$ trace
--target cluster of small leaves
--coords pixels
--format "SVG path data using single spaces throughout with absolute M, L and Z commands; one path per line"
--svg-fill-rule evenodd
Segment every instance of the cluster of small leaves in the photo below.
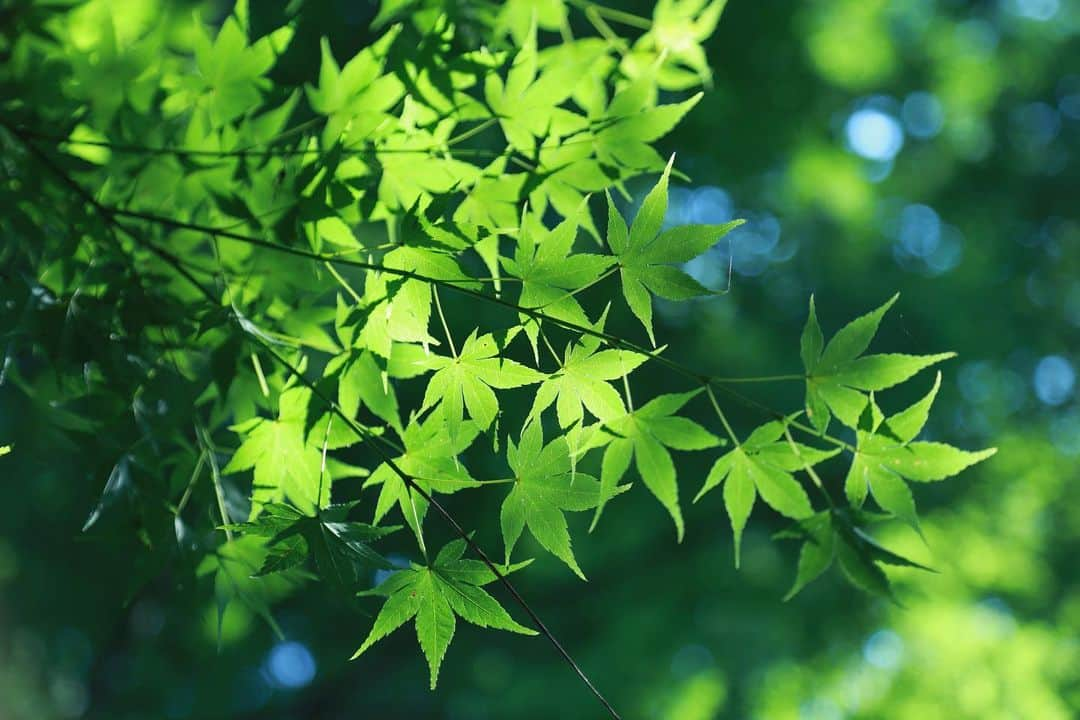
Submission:
M 98 31 L 85 54 L 56 51 L 108 8 L 56 14 L 45 33 L 19 35 L 1 79 L 5 90 L 3 139 L 30 167 L 4 189 L 16 213 L 2 222 L 25 292 L 4 289 L 19 354 L 10 376 L 60 428 L 85 435 L 113 428 L 114 467 L 88 528 L 120 506 L 137 515 L 147 549 L 160 552 L 164 536 L 205 575 L 213 575 L 220 610 L 237 597 L 270 619 L 269 601 L 313 574 L 360 595 L 386 598 L 359 653 L 412 619 L 434 683 L 459 617 L 475 625 L 529 634 L 484 587 L 531 562 L 513 559 L 527 529 L 535 544 L 584 580 L 565 513 L 591 511 L 594 530 L 607 506 L 639 479 L 684 533 L 677 452 L 718 453 L 696 501 L 720 485 L 734 532 L 736 559 L 756 498 L 797 524 L 786 534 L 804 540 L 793 594 L 836 560 L 855 585 L 887 595 L 883 564 L 907 562 L 875 543 L 866 526 L 887 515 L 919 527 L 908 483 L 941 480 L 988 456 L 918 439 L 938 386 L 912 407 L 885 418 L 875 396 L 949 356 L 863 355 L 890 303 L 844 327 L 826 346 L 812 305 L 802 343 L 808 424 L 779 415 L 739 440 L 716 399 L 714 381 L 664 359 L 653 325 L 654 298 L 677 302 L 715 294 L 681 269 L 738 225 L 664 227 L 673 159 L 665 162 L 652 146 L 694 106 L 697 96 L 664 105 L 661 93 L 684 92 L 710 79 L 700 43 L 715 28 L 722 1 L 663 0 L 633 39 L 615 36 L 609 23 L 634 17 L 590 2 L 477 2 L 461 17 L 446 2 L 387 0 L 372 25 L 376 40 L 343 62 L 325 40 L 310 83 L 290 87 L 269 80 L 292 39 L 294 23 L 255 38 L 244 1 L 214 33 L 195 18 L 176 36 Z M 503 565 L 463 557 L 474 543 L 439 500 L 463 491 L 499 494 Z M 695 381 L 634 405 L 632 375 L 644 362 L 658 362 Z M 610 196 L 646 172 L 661 174 L 629 226 Z M 371 547 L 404 524 L 416 540 L 417 561 L 400 568 Z M 814 467 L 850 455 L 843 506 L 836 504 Z M 631 314 L 644 328 L 648 346 L 610 336 L 605 329 L 610 312 Z M 432 507 L 461 534 L 432 558 L 427 545 Z M 140 71 L 105 91 L 93 80 L 111 66 Z M 853 445 L 826 434 L 833 418 L 856 435 Z M 474 477 L 495 457 L 509 477 Z M 711 429 L 690 416 L 692 404 L 714 415 Z M 443 313 L 449 296 L 477 312 Z M 885 515 L 861 509 L 869 494 Z M 52 146 L 37 130 L 56 128 Z M 621 289 L 619 306 L 602 304 Z
M 850 322 L 825 343 L 812 298 L 801 340 L 801 353 L 806 377 L 806 413 L 814 427 L 798 426 L 793 417 L 772 421 L 756 429 L 732 451 L 717 459 L 696 499 L 723 483 L 723 500 L 733 528 L 737 565 L 740 539 L 757 497 L 782 515 L 796 521 L 798 530 L 781 535 L 803 539 L 796 580 L 788 598 L 826 570 L 837 557 L 846 576 L 856 585 L 874 594 L 891 595 L 881 564 L 915 565 L 878 545 L 864 528 L 883 517 L 862 510 L 868 492 L 887 517 L 894 517 L 919 530 L 914 500 L 905 480 L 924 482 L 943 480 L 994 454 L 993 448 L 971 453 L 943 443 L 915 441 L 925 425 L 942 376 L 938 372 L 931 390 L 922 400 L 886 419 L 878 405 L 874 392 L 895 387 L 925 368 L 951 357 L 952 353 L 919 356 L 898 354 L 864 355 L 886 311 L 897 301 L 896 295 L 879 308 Z M 836 507 L 812 467 L 847 450 L 851 458 L 844 485 L 848 506 Z M 824 435 L 833 416 L 856 434 L 855 446 L 829 438 L 834 447 L 827 451 L 794 442 L 790 427 Z M 803 470 L 824 494 L 829 508 L 816 512 L 803 485 L 793 475 Z

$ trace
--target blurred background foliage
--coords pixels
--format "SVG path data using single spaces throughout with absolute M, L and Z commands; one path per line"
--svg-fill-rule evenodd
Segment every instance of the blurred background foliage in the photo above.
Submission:
M 999 445 L 998 456 L 951 482 L 927 487 L 921 495 L 926 543 L 900 524 L 887 528 L 884 541 L 938 570 L 894 573 L 902 607 L 871 599 L 829 575 L 784 604 L 797 549 L 771 543 L 761 520 L 748 527 L 740 573 L 733 569 L 730 531 L 718 505 L 687 508 L 687 540 L 677 546 L 666 518 L 643 493 L 608 508 L 608 531 L 581 538 L 575 549 L 591 580 L 584 585 L 546 557 L 521 582 L 523 592 L 627 718 L 829 720 L 844 718 L 1070 718 L 1080 713 L 1080 482 L 1080 408 L 1075 393 L 1080 307 L 1080 176 L 1080 6 L 1069 0 L 732 0 L 707 48 L 713 87 L 662 147 L 692 179 L 673 188 L 669 222 L 750 221 L 689 269 L 704 283 L 732 291 L 708 301 L 660 308 L 658 333 L 670 343 L 672 356 L 706 372 L 729 375 L 797 372 L 795 351 L 809 293 L 815 294 L 826 333 L 900 289 L 901 301 L 879 335 L 879 346 L 902 352 L 959 351 L 946 370 L 931 435 L 965 446 Z M 345 663 L 371 621 L 366 610 L 317 585 L 282 594 L 274 610 L 283 639 L 238 603 L 230 605 L 219 641 L 212 586 L 184 583 L 167 567 L 137 590 L 129 583 L 139 541 L 129 527 L 79 535 L 103 481 L 104 459 L 62 440 L 12 392 L 0 387 L 0 442 L 23 450 L 0 460 L 7 495 L 0 509 L 0 718 L 503 718 L 596 717 L 594 702 L 544 642 L 462 628 L 450 652 L 439 689 L 429 693 L 412 633 L 397 633 L 376 653 Z M 68 15 L 71 52 L 85 59 L 75 85 L 104 114 L 121 102 L 145 103 L 156 88 L 140 85 L 144 37 L 159 33 L 178 47 L 188 43 L 193 4 L 94 0 Z M 377 7 L 371 2 L 304 0 L 296 39 L 275 71 L 306 79 L 317 73 L 319 36 L 346 51 L 364 45 Z M 767 390 L 763 399 L 778 407 L 796 407 L 802 392 L 797 384 Z M 252 15 L 274 28 L 287 4 L 267 1 Z M 0 6 L 0 27 L 30 3 L 6 0 Z M 486 517 L 498 511 L 494 499 L 459 510 Z M 706 471 L 705 460 L 684 456 L 685 478 Z M 625 1 L 618 8 L 649 17 L 652 3 Z M 662 370 L 645 368 L 640 383 L 669 384 Z M 562 2 L 531 0 L 541 13 L 560 13 Z M 218 2 L 209 14 L 223 18 L 229 8 Z M 841 464 L 820 471 L 835 482 Z

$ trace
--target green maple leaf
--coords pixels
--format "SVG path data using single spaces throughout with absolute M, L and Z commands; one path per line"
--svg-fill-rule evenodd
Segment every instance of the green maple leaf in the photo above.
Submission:
M 429 664 L 431 689 L 435 689 L 441 664 L 455 632 L 457 616 L 479 627 L 505 630 L 527 635 L 536 635 L 534 631 L 517 623 L 501 605 L 482 587 L 497 579 L 493 572 L 481 561 L 463 559 L 465 541 L 458 540 L 445 545 L 431 565 L 427 567 L 415 564 L 394 573 L 376 588 L 360 595 L 379 595 L 387 598 L 375 620 L 370 633 L 353 656 L 358 657 L 379 640 L 393 632 L 410 620 L 414 620 L 419 644 Z M 528 565 L 531 560 L 498 568 L 504 576 Z
M 498 119 L 509 146 L 531 156 L 535 151 L 536 138 L 546 135 L 552 125 L 573 113 L 560 106 L 572 93 L 581 72 L 580 66 L 567 57 L 559 56 L 560 62 L 547 63 L 541 70 L 537 49 L 535 25 L 531 30 L 526 41 L 515 56 L 505 81 L 495 72 L 488 73 L 485 78 L 484 95 L 487 105 Z
M 660 87 L 666 90 L 683 90 L 711 82 L 711 70 L 702 44 L 715 29 L 728 0 L 660 0 L 654 5 L 652 28 L 636 40 L 631 50 L 622 57 L 621 71 L 630 77 L 649 76 Z
M 385 208 L 385 217 L 399 216 L 420 205 L 434 195 L 445 194 L 460 186 L 468 186 L 481 176 L 477 166 L 436 153 L 445 144 L 454 125 L 449 119 L 431 131 L 416 128 L 409 125 L 410 120 L 403 117 L 400 123 L 403 128 L 380 141 L 377 153 L 379 181 L 378 198 Z M 416 106 L 407 96 L 403 116 Z
M 384 55 L 388 46 L 399 32 L 398 28 L 390 31 L 374 44 L 360 51 L 342 68 L 338 67 L 327 39 L 323 37 L 321 47 L 321 59 L 318 87 L 307 85 L 307 95 L 312 108 L 328 118 L 322 136 L 323 145 L 328 148 L 344 137 L 347 145 L 364 139 L 386 120 L 388 112 L 404 95 L 404 86 L 395 74 L 383 74 Z
M 353 346 L 358 349 L 366 349 L 384 358 L 389 358 L 394 343 L 420 343 L 425 346 L 438 345 L 438 341 L 428 332 L 431 314 L 431 287 L 428 283 L 413 279 L 404 279 L 385 273 L 371 273 L 365 275 L 363 296 L 351 313 L 364 320 L 353 340 Z
M 825 510 L 801 519 L 793 528 L 777 534 L 777 538 L 791 538 L 803 540 L 798 562 L 795 581 L 784 599 L 789 600 L 838 561 L 844 576 L 854 585 L 865 592 L 895 601 L 889 581 L 882 568 L 886 566 L 910 567 L 929 571 L 929 568 L 889 550 L 876 541 L 865 528 L 871 523 L 879 522 L 882 518 L 857 510 Z
M 539 422 L 532 422 L 523 430 L 519 445 L 515 446 L 512 440 L 508 440 L 507 459 L 514 474 L 514 486 L 501 505 L 500 518 L 507 562 L 525 526 L 542 546 L 565 563 L 581 578 L 586 579 L 574 557 L 564 511 L 583 511 L 597 507 L 601 500 L 600 482 L 588 475 L 574 472 L 570 449 L 565 438 L 559 436 L 545 446 Z
M 209 127 L 219 128 L 262 106 L 262 92 L 272 87 L 272 82 L 264 76 L 274 65 L 279 54 L 286 49 L 294 34 L 293 27 L 282 27 L 249 45 L 246 31 L 237 17 L 231 16 L 225 20 L 213 42 L 203 31 L 194 34 L 194 53 L 199 72 L 190 74 L 182 79 L 162 107 L 166 112 L 183 110 L 190 112 L 193 106 L 205 111 Z
M 536 309 L 553 318 L 580 325 L 588 325 L 589 321 L 574 293 L 598 281 L 614 263 L 614 259 L 603 255 L 571 252 L 576 237 L 583 206 L 579 205 L 576 212 L 550 231 L 545 230 L 540 220 L 529 213 L 523 218 L 514 257 L 501 259 L 508 274 L 522 280 L 518 304 L 526 308 Z M 521 316 L 522 322 L 536 354 L 539 323 L 535 318 Z
M 454 214 L 454 219 L 471 223 L 495 233 L 504 228 L 517 226 L 520 218 L 520 208 L 519 203 L 528 175 L 524 173 L 507 173 L 508 158 L 502 154 L 483 168 L 480 174 L 471 185 Z
M 877 331 L 882 318 L 899 296 L 895 295 L 879 308 L 854 320 L 837 332 L 826 346 L 817 318 L 813 298 L 810 303 L 810 312 L 801 337 L 801 356 L 806 372 L 806 412 L 815 428 L 822 433 L 827 429 L 831 416 L 835 415 L 845 426 L 855 429 L 868 405 L 868 397 L 863 391 L 879 391 L 901 383 L 927 367 L 955 356 L 952 352 L 929 355 L 885 354 L 863 355 Z
M 669 512 L 676 526 L 677 536 L 680 541 L 685 530 L 679 502 L 676 469 L 668 448 L 687 451 L 706 449 L 721 444 L 718 438 L 693 421 L 674 414 L 701 391 L 661 395 L 622 417 L 605 424 L 605 428 L 614 436 L 605 449 L 601 471 L 601 502 L 594 516 L 593 528 L 598 521 L 604 505 L 629 467 L 632 459 L 645 485 Z
M 565 429 L 583 421 L 585 408 L 601 422 L 613 420 L 626 414 L 626 407 L 620 394 L 608 381 L 620 379 L 628 375 L 648 358 L 640 353 L 614 349 L 600 350 L 601 340 L 593 336 L 586 336 L 567 345 L 561 367 L 545 379 L 537 390 L 528 418 L 529 422 L 535 421 L 545 409 L 555 404 L 559 426 Z M 603 317 L 595 329 L 603 331 Z
M 328 457 L 323 471 L 323 446 L 331 447 L 354 443 L 358 438 L 344 427 L 344 439 L 327 446 L 326 416 L 312 428 L 308 424 L 308 406 L 312 397 L 311 391 L 304 387 L 291 387 L 282 392 L 279 399 L 279 410 L 277 419 L 257 418 L 232 428 L 247 436 L 222 472 L 228 474 L 254 468 L 254 481 L 252 491 L 252 518 L 266 503 L 288 501 L 307 514 L 329 504 L 331 482 L 335 479 L 366 476 L 368 472 Z
M 435 371 L 427 384 L 421 412 L 440 404 L 446 422 L 454 433 L 466 412 L 482 432 L 492 425 L 499 410 L 498 400 L 494 390 L 515 388 L 541 381 L 546 375 L 512 360 L 499 356 L 500 345 L 492 334 L 479 335 L 475 329 L 466 340 L 456 358 L 433 355 L 428 362 Z
M 701 92 L 681 103 L 657 105 L 657 89 L 652 77 L 643 77 L 629 84 L 615 94 L 595 126 L 595 155 L 601 162 L 633 172 L 653 172 L 664 168 L 665 162 L 650 143 L 669 133 L 678 123 L 701 99 Z
M 428 331 L 432 313 L 432 279 L 474 289 L 478 287 L 461 269 L 456 260 L 442 249 L 402 246 L 387 253 L 382 260 L 383 266 L 397 270 L 422 275 L 431 280 L 402 277 L 394 273 L 367 272 L 364 279 L 364 291 L 358 302 L 351 306 L 339 297 L 336 324 L 340 341 L 346 348 L 367 349 L 385 359 L 390 359 L 396 343 L 419 343 L 425 347 L 438 346 L 439 342 Z
M 471 477 L 457 456 L 469 446 L 479 433 L 475 423 L 466 420 L 451 434 L 440 413 L 431 413 L 422 422 L 414 416 L 406 426 L 402 436 L 403 452 L 392 459 L 395 466 L 426 492 L 452 493 L 465 488 L 477 487 L 482 484 Z M 416 536 L 420 546 L 424 547 L 422 525 L 427 509 L 427 502 L 418 494 L 412 491 L 398 472 L 385 461 L 375 469 L 365 483 L 365 487 L 382 484 L 373 520 L 377 525 L 394 506 L 398 506 L 405 520 Z
M 355 338 L 349 337 L 353 346 L 368 349 L 384 358 L 390 359 L 394 343 L 419 343 L 426 347 L 440 345 L 428 332 L 432 311 L 432 285 L 430 281 L 401 277 L 395 274 L 370 272 L 365 275 L 364 294 L 351 313 L 364 318 L 364 323 Z M 381 262 L 387 267 L 402 271 L 417 273 L 429 278 L 475 288 L 453 258 L 445 253 L 426 248 L 398 247 L 386 254 Z
M 572 132 L 588 126 L 584 118 L 573 116 L 579 121 L 569 127 L 554 127 L 538 148 L 536 170 L 527 174 L 527 179 L 523 189 L 532 188 L 528 195 L 530 206 L 537 215 L 542 217 L 549 208 L 566 218 L 578 216 L 582 228 L 599 243 L 601 237 L 596 228 L 591 213 L 581 213 L 580 209 L 590 193 L 602 191 L 611 185 L 613 168 L 606 167 L 598 160 L 596 139 L 591 131 Z M 633 171 L 620 169 L 619 173 L 629 176 Z M 567 136 L 559 135 L 558 130 L 574 133 Z
M 809 497 L 792 473 L 818 463 L 837 454 L 840 450 L 825 451 L 780 440 L 784 433 L 782 421 L 772 421 L 756 429 L 740 444 L 715 462 L 694 502 L 724 482 L 724 503 L 734 532 L 735 566 L 739 566 L 742 533 L 758 495 L 777 512 L 794 519 L 805 519 L 814 513 Z
M 743 222 L 738 220 L 721 225 L 685 225 L 661 231 L 667 207 L 667 187 L 673 156 L 655 187 L 649 192 L 629 229 L 608 195 L 608 243 L 618 260 L 624 298 L 631 310 L 644 326 L 653 344 L 655 340 L 652 325 L 652 295 L 678 301 L 712 293 L 672 263 L 686 262 L 705 252 L 722 237 Z
M 974 452 L 962 450 L 940 442 L 914 441 L 927 421 L 928 414 L 939 387 L 941 377 L 939 372 L 934 385 L 926 396 L 908 408 L 873 425 L 868 429 L 860 428 L 856 433 L 856 448 L 850 469 L 845 480 L 845 494 L 853 507 L 861 507 L 869 492 L 879 507 L 918 530 L 919 526 L 913 496 L 905 481 L 930 482 L 946 479 L 993 455 L 996 447 Z

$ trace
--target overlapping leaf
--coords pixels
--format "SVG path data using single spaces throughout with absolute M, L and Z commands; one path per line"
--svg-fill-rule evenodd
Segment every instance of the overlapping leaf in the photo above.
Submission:
M 952 357 L 956 353 L 942 353 L 930 355 L 887 354 L 863 355 L 877 331 L 883 316 L 897 299 L 897 295 L 875 310 L 854 320 L 840 330 L 825 345 L 812 297 L 809 315 L 801 338 L 801 355 L 806 372 L 806 412 L 818 432 L 825 432 L 833 415 L 848 427 L 855 428 L 868 405 L 868 396 L 862 391 L 880 391 L 901 383 L 927 367 Z
M 447 424 L 456 428 L 464 417 L 466 411 L 479 430 L 484 432 L 492 425 L 499 410 L 498 400 L 494 389 L 511 389 L 539 382 L 545 378 L 544 374 L 501 356 L 499 344 L 492 334 L 479 335 L 475 330 L 465 341 L 456 357 L 432 356 L 428 363 L 435 371 L 428 383 L 421 411 L 441 404 L 443 417 Z
M 190 112 L 193 106 L 203 109 L 208 127 L 219 128 L 236 120 L 261 105 L 262 93 L 272 85 L 265 75 L 274 65 L 278 54 L 284 51 L 293 37 L 293 27 L 283 27 L 249 45 L 245 28 L 235 16 L 225 20 L 213 41 L 202 32 L 197 32 L 194 37 L 195 59 L 199 69 L 199 73 L 189 73 L 172 90 L 162 109 L 167 113 L 183 111 Z
M 229 605 L 235 601 L 239 601 L 265 622 L 279 638 L 284 635 L 270 610 L 270 603 L 281 595 L 288 584 L 279 578 L 258 576 L 257 572 L 266 555 L 263 539 L 253 535 L 239 538 L 223 545 L 213 554 L 206 556 L 199 564 L 195 574 L 200 577 L 213 576 L 214 596 L 217 613 L 217 632 L 219 645 L 222 639 L 222 628 Z
M 575 296 L 576 292 L 598 281 L 614 263 L 614 259 L 605 255 L 572 252 L 583 208 L 579 206 L 578 211 L 565 219 L 550 232 L 533 216 L 527 213 L 519 231 L 517 246 L 513 259 L 503 257 L 502 262 L 508 274 L 521 280 L 521 289 L 517 304 L 526 308 L 535 309 L 550 317 L 579 325 L 589 325 L 589 320 Z M 535 353 L 539 328 L 538 320 L 522 315 L 522 321 Z
M 654 172 L 664 167 L 663 159 L 651 144 L 672 130 L 676 125 L 701 99 L 700 93 L 680 103 L 658 105 L 655 77 L 645 76 L 625 86 L 616 93 L 594 124 L 594 132 L 597 158 L 602 162 L 617 167 L 624 167 L 639 172 Z
M 392 564 L 370 547 L 371 543 L 397 530 L 401 526 L 388 526 L 380 527 L 344 519 L 355 503 L 328 507 L 313 515 L 306 515 L 288 504 L 272 503 L 264 506 L 263 510 L 254 520 L 231 527 L 247 534 L 267 538 L 268 553 L 257 575 L 265 575 L 293 569 L 310 557 L 321 577 L 352 589 L 369 578 L 374 569 L 392 569 Z
M 780 439 L 785 435 L 782 421 L 772 421 L 758 428 L 744 441 L 716 461 L 709 473 L 703 486 L 695 498 L 695 503 L 709 491 L 723 483 L 723 496 L 734 534 L 735 564 L 739 565 L 742 534 L 758 495 L 772 508 L 783 515 L 797 520 L 809 517 L 814 513 L 808 494 L 792 473 L 816 464 L 837 454 L 840 450 L 825 451 Z
M 559 427 L 568 428 L 582 421 L 585 409 L 602 422 L 612 421 L 626 414 L 626 407 L 621 395 L 609 381 L 623 379 L 646 360 L 646 355 L 615 349 L 599 350 L 601 341 L 591 335 L 567 346 L 561 366 L 543 381 L 536 394 L 529 416 L 529 421 L 535 421 L 544 410 L 555 404 Z
M 347 417 L 355 418 L 361 406 L 365 407 L 372 413 L 387 423 L 400 434 L 403 433 L 396 394 L 387 369 L 381 366 L 373 354 L 367 351 L 342 355 L 331 360 L 325 371 L 326 375 L 338 377 L 338 404 Z
M 777 537 L 801 539 L 803 543 L 799 557 L 795 580 L 784 600 L 790 599 L 837 562 L 843 574 L 852 584 L 868 593 L 895 600 L 888 578 L 882 566 L 910 567 L 925 570 L 931 569 L 882 547 L 865 528 L 880 519 L 868 513 L 857 511 L 828 510 L 816 513 L 799 521 L 793 529 L 779 533 Z
M 565 438 L 557 437 L 545 446 L 539 422 L 532 422 L 522 433 L 519 446 L 508 440 L 507 460 L 514 474 L 513 488 L 502 504 L 500 518 L 507 562 L 523 530 L 527 527 L 532 535 L 543 547 L 561 560 L 581 578 L 585 578 L 574 557 L 564 511 L 584 511 L 597 507 L 601 501 L 600 482 L 588 475 L 573 471 L 570 449 Z M 618 488 L 613 488 L 610 494 L 618 493 Z
M 346 144 L 365 139 L 381 123 L 385 122 L 387 111 L 402 98 L 404 86 L 394 74 L 383 74 L 384 54 L 398 32 L 395 28 L 373 45 L 365 48 L 346 63 L 344 67 L 339 68 L 327 39 L 323 38 L 321 48 L 322 53 L 318 86 L 307 86 L 307 94 L 313 110 L 328 117 L 322 136 L 324 145 L 328 147 L 344 138 Z
M 696 422 L 674 414 L 701 391 L 693 391 L 686 393 L 660 395 L 639 408 L 605 424 L 605 428 L 614 436 L 605 449 L 601 472 L 601 503 L 597 508 L 593 522 L 594 528 L 605 505 L 633 460 L 638 473 L 646 486 L 667 510 L 672 518 L 680 541 L 684 532 L 684 524 L 680 507 L 677 474 L 669 449 L 688 451 L 706 449 L 719 445 L 719 439 Z
M 252 516 L 257 515 L 261 507 L 267 503 L 288 501 L 306 514 L 329 504 L 331 484 L 333 480 L 367 475 L 367 471 L 327 457 L 324 471 L 323 457 L 327 432 L 325 423 L 320 428 L 308 426 L 308 407 L 312 397 L 311 391 L 304 387 L 292 387 L 281 393 L 277 419 L 257 418 L 233 428 L 244 436 L 244 440 L 222 472 L 229 474 L 254 468 L 254 481 L 252 489 Z M 360 440 L 354 434 L 347 434 L 345 444 Z M 340 424 L 340 430 L 347 430 Z
M 509 146 L 532 156 L 537 138 L 546 134 L 554 123 L 574 122 L 574 113 L 560 106 L 570 95 L 581 72 L 578 63 L 566 61 L 548 64 L 540 71 L 535 29 L 530 33 L 514 58 L 505 81 L 496 73 L 489 73 L 485 79 L 484 92 L 485 100 L 499 121 Z M 584 117 L 577 121 L 584 125 Z
M 378 524 L 394 506 L 398 506 L 406 522 L 414 532 L 419 542 L 423 546 L 422 525 L 427 509 L 427 501 L 409 488 L 409 483 L 401 476 L 402 472 L 426 492 L 452 493 L 470 487 L 477 487 L 481 484 L 472 478 L 457 456 L 470 445 L 479 433 L 475 423 L 463 421 L 452 434 L 441 416 L 435 412 L 423 420 L 411 418 L 402 437 L 403 452 L 392 459 L 395 468 L 386 462 L 379 465 L 365 483 L 365 487 L 382 484 L 374 515 L 374 522 Z
M 710 82 L 711 72 L 702 43 L 713 33 L 728 0 L 658 0 L 654 7 L 652 28 L 641 36 L 622 60 L 621 70 L 630 77 L 655 75 L 655 82 L 665 90 L 680 90 Z
M 878 506 L 915 528 L 919 528 L 913 496 L 905 481 L 928 482 L 943 480 L 991 456 L 997 451 L 993 448 L 974 452 L 959 449 L 944 443 L 915 440 L 925 424 L 940 383 L 940 372 L 931 390 L 925 397 L 908 408 L 868 428 L 857 430 L 857 444 L 851 466 L 845 481 L 845 493 L 853 507 L 861 507 L 868 493 L 872 495 Z

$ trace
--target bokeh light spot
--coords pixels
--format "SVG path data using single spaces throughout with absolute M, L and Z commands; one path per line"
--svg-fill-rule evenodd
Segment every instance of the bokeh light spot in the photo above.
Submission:
M 719 187 L 711 186 L 704 186 L 694 191 L 689 203 L 689 212 L 690 222 L 702 224 L 721 224 L 732 220 L 734 216 L 733 202 L 729 194 Z
M 894 224 L 885 228 L 897 240 L 892 250 L 898 264 L 908 270 L 931 276 L 941 275 L 955 268 L 962 258 L 964 239 L 962 234 L 956 227 L 943 223 L 935 209 L 923 204 L 910 204 L 903 207 Z
M 1040 21 L 1047 21 L 1053 18 L 1060 8 L 1060 0 L 1008 0 L 1005 4 L 1008 11 L 1013 14 L 1018 16 Z
M 944 111 L 941 103 L 936 96 L 928 92 L 913 92 L 905 98 L 901 110 L 901 116 L 907 133 L 919 139 L 928 139 L 937 135 L 941 130 L 944 124 Z
M 1067 401 L 1072 394 L 1075 384 L 1075 370 L 1069 361 L 1060 355 L 1051 355 L 1042 358 L 1036 365 L 1033 377 L 1035 392 L 1040 401 L 1047 405 L 1054 406 L 1060 405 Z
M 1059 102 L 1059 109 L 1061 113 L 1074 120 L 1080 119 L 1080 92 L 1063 96 Z
M 913 204 L 907 206 L 901 211 L 899 233 L 899 241 L 908 253 L 921 258 L 925 258 L 933 253 L 938 247 L 941 237 L 941 223 L 938 214 L 931 207 L 921 204 Z
M 296 689 L 308 685 L 314 678 L 316 671 L 315 661 L 309 649 L 301 643 L 293 641 L 278 643 L 271 650 L 267 658 L 266 667 L 270 679 L 276 686 L 289 689 Z
M 904 645 L 902 640 L 895 632 L 888 630 L 879 630 L 869 637 L 863 647 L 863 656 L 866 662 L 879 669 L 890 670 L 897 668 L 902 660 L 904 652 Z
M 847 142 L 852 151 L 867 159 L 879 161 L 889 161 L 901 150 L 904 140 L 903 131 L 898 121 L 891 115 L 876 109 L 865 108 L 856 111 L 848 119 L 845 125 L 845 134 Z

